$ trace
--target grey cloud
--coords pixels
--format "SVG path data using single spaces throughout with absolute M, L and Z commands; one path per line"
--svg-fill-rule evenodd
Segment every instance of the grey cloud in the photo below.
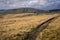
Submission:
M 39 9 L 47 8 L 45 9 L 49 8 L 49 9 L 53 7 L 53 4 L 55 6 L 60 5 L 60 0 L 0 0 L 0 9 L 6 9 L 17 8 L 26 7 L 30 7 L 41 8 Z M 57 7 L 56 6 L 56 8 L 57 8 Z

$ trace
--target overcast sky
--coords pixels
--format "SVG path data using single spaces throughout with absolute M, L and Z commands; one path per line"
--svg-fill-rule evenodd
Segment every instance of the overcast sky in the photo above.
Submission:
M 0 0 L 0 9 L 7 9 L 18 8 L 25 7 L 29 7 L 41 9 L 48 9 L 46 10 L 53 9 L 60 9 L 60 0 Z

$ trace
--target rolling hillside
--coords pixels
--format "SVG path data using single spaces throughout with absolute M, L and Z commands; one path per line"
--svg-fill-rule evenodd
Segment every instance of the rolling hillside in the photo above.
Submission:
M 5 14 L 3 13 L 7 14 L 8 13 L 12 14 L 15 13 L 13 14 L 20 13 L 44 13 L 49 11 L 47 11 L 38 9 L 32 8 L 17 8 L 19 9 L 14 9 L 4 10 L 6 11 L 2 10 L 0 11 L 5 11 L 0 13 L 2 13 Z
M 41 14 L 37 15 L 32 13 L 25 13 L 23 14 L 0 14 L 0 40 L 60 40 L 60 20 L 59 22 L 60 18 L 60 14 L 59 13 L 53 14 Z
M 56 9 L 48 10 L 43 10 L 32 8 L 16 8 L 18 9 L 14 9 L 2 10 L 4 9 L 0 10 L 0 14 L 14 14 L 18 13 L 16 14 L 25 13 L 33 13 L 37 14 L 46 13 L 44 14 L 49 13 L 57 13 L 58 12 L 59 14 L 60 10 L 60 9 Z

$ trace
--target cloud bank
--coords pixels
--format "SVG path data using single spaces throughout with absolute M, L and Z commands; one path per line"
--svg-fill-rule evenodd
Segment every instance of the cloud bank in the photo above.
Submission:
M 0 9 L 9 9 L 18 8 L 25 7 L 29 7 L 41 9 L 55 9 L 56 8 L 57 9 L 58 8 L 59 10 L 60 6 L 60 0 L 0 0 Z

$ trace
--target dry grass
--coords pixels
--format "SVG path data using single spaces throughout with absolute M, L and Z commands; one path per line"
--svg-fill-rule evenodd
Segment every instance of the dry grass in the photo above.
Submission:
M 59 17 L 54 21 L 53 21 L 48 25 L 46 29 L 45 29 L 39 34 L 41 35 L 37 37 L 37 40 L 40 40 L 38 39 L 43 40 L 60 40 L 60 17 Z
M 37 15 L 30 14 L 7 14 L 5 15 L 1 15 L 0 18 L 0 40 L 22 40 L 25 33 L 30 31 L 35 28 L 40 24 L 48 19 L 58 15 L 60 14 L 52 14 L 54 15 L 50 14 L 49 15 L 45 14 L 41 14 Z M 60 27 L 59 22 L 60 24 L 59 20 L 60 20 L 59 18 L 57 19 L 51 23 L 50 23 L 46 29 L 42 31 L 43 32 L 39 34 L 41 35 L 37 37 L 37 40 L 41 40 L 39 39 L 44 40 L 55 40 L 59 39 L 59 36 L 56 34 L 59 34 L 60 35 L 58 30 L 59 30 Z M 51 38 L 53 37 L 54 39 Z M 27 17 L 26 15 L 27 15 L 28 15 Z M 29 15 L 31 15 L 30 17 Z M 56 31 L 57 31 L 57 32 L 56 33 Z M 43 35 L 42 36 L 42 34 L 43 34 Z M 53 34 L 54 34 L 55 35 L 53 35 Z M 57 37 L 58 37 L 58 38 L 57 39 Z

